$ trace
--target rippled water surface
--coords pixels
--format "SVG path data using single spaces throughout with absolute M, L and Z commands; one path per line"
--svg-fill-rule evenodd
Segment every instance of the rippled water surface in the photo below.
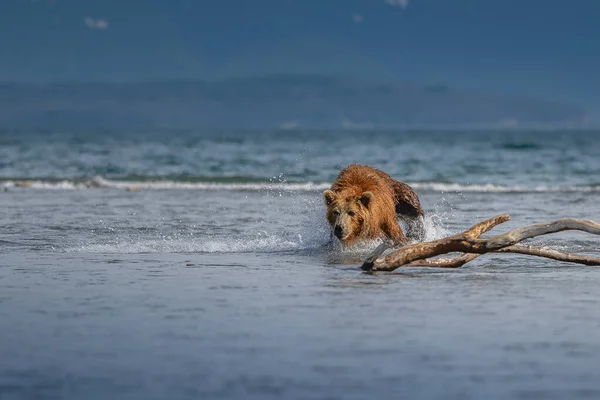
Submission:
M 374 165 L 415 186 L 427 215 L 427 240 L 458 232 L 481 220 L 507 211 L 513 218 L 490 233 L 501 233 L 519 226 L 568 216 L 600 220 L 599 195 L 600 150 L 595 133 L 408 133 L 404 132 L 266 133 L 57 134 L 4 132 L 0 140 L 0 398 L 133 399 L 205 399 L 270 398 L 306 399 L 437 398 L 600 399 L 600 269 L 507 254 L 485 255 L 457 270 L 410 268 L 391 274 L 365 275 L 357 268 L 369 247 L 346 251 L 330 245 L 320 192 L 331 182 L 340 167 L 354 161 Z M 585 233 L 564 232 L 532 240 L 536 244 L 600 257 L 600 238 Z

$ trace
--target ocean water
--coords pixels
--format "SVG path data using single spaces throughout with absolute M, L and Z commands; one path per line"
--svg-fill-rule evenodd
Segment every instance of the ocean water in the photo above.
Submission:
M 427 240 L 462 231 L 478 221 L 507 212 L 513 218 L 490 232 L 499 234 L 520 226 L 570 216 L 600 221 L 600 132 L 562 131 L 535 132 L 317 131 L 237 132 L 0 132 L 0 399 L 372 399 L 423 398 L 456 399 L 600 399 L 600 268 L 509 254 L 487 254 L 459 269 L 401 268 L 394 273 L 369 275 L 358 270 L 363 258 L 375 244 L 345 250 L 330 241 L 321 194 L 343 166 L 355 162 L 373 165 L 414 186 L 427 215 Z M 600 237 L 580 232 L 562 232 L 529 241 L 535 244 L 600 257 Z

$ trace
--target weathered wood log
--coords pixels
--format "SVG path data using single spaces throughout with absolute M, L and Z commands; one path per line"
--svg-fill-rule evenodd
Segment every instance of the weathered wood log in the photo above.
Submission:
M 600 259 L 582 255 L 563 252 L 557 250 L 533 246 L 517 245 L 519 244 L 496 250 L 496 252 L 517 253 L 519 254 L 543 257 L 561 261 L 569 262 L 592 266 L 600 265 Z
M 368 256 L 361 268 L 366 271 L 392 271 L 403 266 L 417 266 L 447 268 L 457 268 L 485 253 L 494 252 L 507 252 L 538 256 L 552 259 L 589 265 L 600 265 L 600 259 L 592 257 L 561 252 L 550 249 L 531 246 L 516 245 L 520 241 L 534 237 L 566 230 L 578 230 L 600 235 L 600 224 L 589 220 L 566 218 L 546 223 L 537 224 L 513 230 L 504 234 L 486 239 L 480 239 L 479 236 L 501 223 L 508 221 L 510 217 L 507 213 L 478 223 L 462 233 L 431 242 L 419 243 L 402 247 L 383 257 L 381 255 L 392 246 L 384 242 Z M 456 258 L 434 259 L 429 258 L 453 252 L 467 253 Z
M 403 266 L 407 267 L 423 267 L 446 268 L 458 268 L 480 256 L 480 254 L 465 254 L 464 255 L 451 258 L 445 258 L 425 259 L 414 261 Z
M 561 261 L 576 263 L 591 266 L 600 265 L 600 259 L 569 253 L 562 252 L 557 250 L 532 246 L 528 246 L 516 244 L 511 246 L 494 251 L 494 252 L 513 253 L 543 257 Z M 446 258 L 426 259 L 414 261 L 404 266 L 417 267 L 453 268 L 458 268 L 482 255 L 471 253 L 452 258 Z

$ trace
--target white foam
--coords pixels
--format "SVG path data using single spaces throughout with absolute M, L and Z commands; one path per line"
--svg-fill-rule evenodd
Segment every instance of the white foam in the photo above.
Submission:
M 273 183 L 269 182 L 261 183 L 228 183 L 206 182 L 185 182 L 166 180 L 142 181 L 123 181 L 107 179 L 102 177 L 96 177 L 92 179 L 76 181 L 72 180 L 51 181 L 39 180 L 7 180 L 0 182 L 0 187 L 9 189 L 18 187 L 34 189 L 55 190 L 75 190 L 99 188 L 107 188 L 129 190 L 198 190 L 221 191 L 225 190 L 236 191 L 255 191 L 276 190 L 296 192 L 307 192 L 324 190 L 330 187 L 330 183 L 323 183 L 305 182 L 299 183 L 279 182 Z
M 109 179 L 101 177 L 95 177 L 90 179 L 80 180 L 8 180 L 0 181 L 0 188 L 10 189 L 14 187 L 47 190 L 77 190 L 99 188 L 103 188 L 127 190 L 195 190 L 218 191 L 262 191 L 273 190 L 295 192 L 313 192 L 325 190 L 330 187 L 331 182 L 281 182 L 247 183 L 241 182 L 233 183 L 211 182 L 185 182 L 169 180 L 135 181 L 126 181 Z M 471 184 L 435 182 L 408 182 L 416 191 L 451 192 L 516 193 L 588 192 L 600 192 L 600 185 L 566 185 L 562 186 L 544 185 L 527 186 L 523 185 Z
M 0 182 L 0 187 L 5 189 L 18 188 L 43 189 L 44 190 L 65 190 L 86 189 L 90 186 L 82 182 L 76 182 L 68 180 L 56 181 L 30 180 L 8 180 Z
M 430 182 L 409 183 L 416 190 L 443 192 L 480 192 L 503 193 L 533 193 L 537 192 L 541 193 L 552 192 L 600 192 L 600 185 L 579 186 L 571 185 L 560 186 L 544 185 L 529 186 L 521 185 L 510 185 L 484 184 L 465 184 L 453 183 Z

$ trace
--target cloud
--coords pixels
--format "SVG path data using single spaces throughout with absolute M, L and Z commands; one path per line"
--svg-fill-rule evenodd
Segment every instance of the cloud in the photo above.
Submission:
M 105 19 L 99 18 L 95 18 L 97 19 L 88 16 L 84 18 L 84 22 L 87 27 L 91 29 L 98 30 L 105 30 L 108 28 L 109 24 L 107 20 Z
M 396 6 L 404 9 L 408 7 L 409 3 L 409 0 L 385 0 L 385 4 L 386 3 L 391 6 Z
M 364 19 L 362 15 L 358 14 L 355 14 L 352 18 L 353 21 L 358 24 L 362 23 Z

